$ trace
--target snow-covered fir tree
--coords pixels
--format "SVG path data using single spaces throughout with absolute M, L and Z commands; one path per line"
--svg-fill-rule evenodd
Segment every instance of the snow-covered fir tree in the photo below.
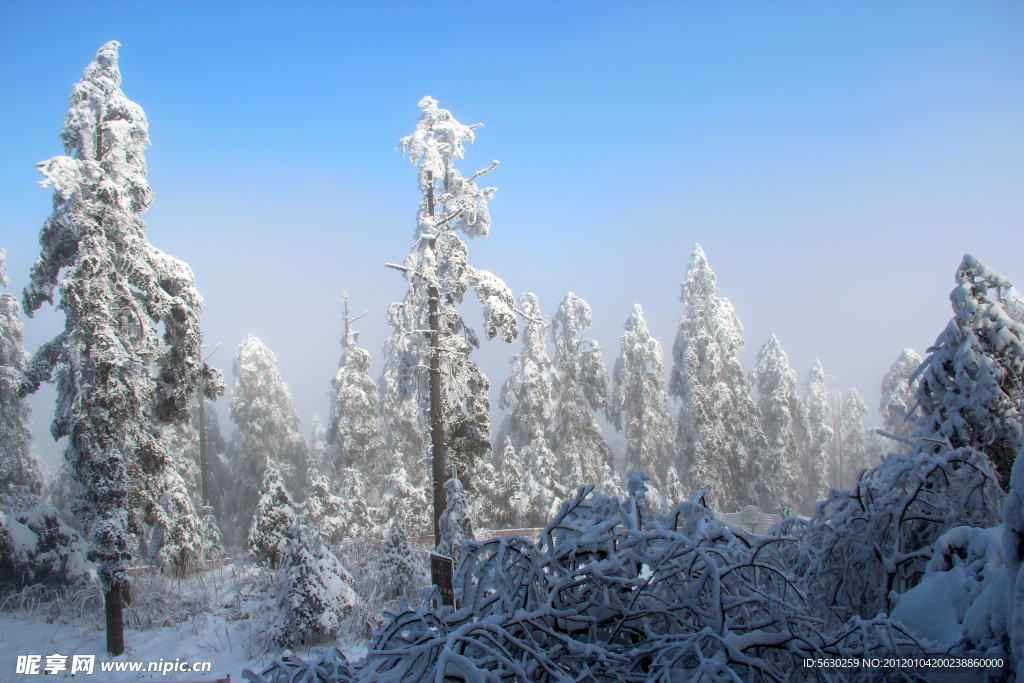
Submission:
M 120 612 L 121 592 L 132 557 L 130 530 L 143 497 L 141 482 L 160 473 L 168 460 L 157 439 L 158 423 L 185 422 L 200 381 L 211 400 L 224 389 L 220 375 L 201 359 L 200 315 L 204 307 L 189 267 L 148 244 L 145 225 L 139 215 L 149 207 L 154 195 L 147 182 L 144 149 L 149 141 L 145 112 L 121 92 L 117 41 L 103 45 L 72 90 L 70 109 L 61 132 L 65 153 L 38 164 L 45 186 L 54 187 L 53 211 L 40 233 L 42 250 L 31 270 L 31 280 L 24 290 L 23 308 L 30 317 L 45 302 L 51 303 L 60 277 L 60 308 L 66 316 L 65 330 L 38 349 L 26 373 L 22 391 L 34 393 L 43 381 L 57 381 L 58 405 L 51 431 L 56 438 L 69 437 L 65 455 L 81 485 L 75 505 L 77 515 L 89 518 L 89 557 L 100 565 L 99 573 L 112 616 Z M 113 655 L 124 651 L 119 629 L 108 630 L 108 648 Z M 163 324 L 162 340 L 156 324 Z
M 20 309 L 14 295 L 0 292 L 0 494 L 13 494 L 16 487 L 26 486 L 37 495 L 42 492 L 42 478 L 38 463 L 31 453 L 31 404 L 27 398 L 19 393 L 23 374 L 30 360 L 30 356 L 23 348 L 24 336 Z M 8 281 L 5 264 L 6 252 L 0 247 L 0 285 L 7 287 Z
M 338 473 L 334 485 L 341 507 L 340 518 L 344 525 L 342 533 L 345 537 L 352 538 L 366 537 L 376 528 L 375 514 L 376 510 L 369 507 L 367 503 L 367 493 L 369 486 L 361 471 L 353 468 L 342 468 Z
M 388 359 L 383 380 L 386 424 L 390 423 L 392 446 L 399 451 L 394 438 L 395 425 L 411 424 L 413 415 L 419 428 L 430 423 L 435 525 L 445 496 L 443 463 L 458 464 L 466 479 L 466 488 L 473 491 L 472 466 L 477 457 L 490 457 L 489 382 L 477 365 L 470 360 L 470 351 L 479 345 L 476 333 L 467 326 L 457 307 L 471 286 L 483 305 L 485 337 L 492 340 L 501 329 L 504 342 L 511 343 L 519 336 L 512 293 L 498 277 L 468 264 L 468 248 L 458 235 L 459 231 L 471 238 L 487 236 L 491 224 L 487 204 L 496 190 L 478 187 L 475 180 L 497 164 L 464 178 L 453 163 L 464 156 L 464 143 L 474 141 L 473 127 L 458 123 L 447 110 L 439 109 L 436 101 L 427 96 L 418 103 L 421 113 L 415 132 L 399 141 L 399 146 L 418 167 L 419 187 L 423 195 L 418 212 L 413 248 L 403 265 L 393 265 L 406 277 L 407 293 L 404 301 L 389 307 L 389 323 L 394 331 L 394 344 L 385 345 Z M 411 459 L 407 469 L 426 454 L 422 451 L 404 454 Z
M 1024 323 L 1024 295 L 1015 287 L 1011 287 L 1003 292 L 1002 304 L 1007 314 L 1014 320 L 1020 323 Z
M 380 506 L 381 513 L 387 518 L 396 517 L 402 521 L 403 526 L 413 538 L 431 534 L 433 530 L 433 515 L 431 502 L 424 487 L 415 485 L 409 478 L 403 465 L 399 464 L 395 471 L 385 477 L 382 487 Z
M 919 378 L 917 397 L 920 401 L 921 415 L 917 422 L 922 437 L 944 440 L 954 449 L 966 447 L 980 451 L 985 454 L 1004 491 L 1008 490 L 1013 461 L 1022 446 L 1021 394 L 1024 389 L 1024 325 L 1012 319 L 1003 308 L 1000 291 L 1011 289 L 1012 284 L 1003 276 L 980 263 L 972 255 L 965 255 L 956 275 L 957 286 L 950 295 L 954 316 L 937 340 L 916 374 Z
M 475 483 L 475 490 L 469 496 L 472 517 L 480 528 L 494 529 L 498 528 L 499 506 L 501 501 L 502 489 L 499 482 L 498 474 L 491 463 L 490 452 L 480 454 L 472 466 L 472 479 Z
M 797 511 L 802 503 L 802 474 L 799 457 L 797 435 L 806 436 L 807 426 L 805 410 L 797 392 L 797 375 L 790 367 L 788 358 L 776 337 L 772 335 L 767 343 L 759 349 L 756 364 L 747 377 L 758 393 L 759 422 L 766 441 L 766 449 L 763 456 L 765 480 L 762 490 L 767 493 L 767 498 L 756 503 L 761 510 L 777 511 L 786 508 Z
M 331 492 L 332 485 L 328 478 L 324 475 L 310 462 L 307 472 L 307 498 L 301 509 L 302 523 L 308 527 L 311 533 L 316 533 L 331 547 L 336 546 L 345 536 L 349 524 L 345 501 Z
M 828 402 L 828 392 L 826 384 L 826 376 L 820 361 L 815 360 L 806 383 L 805 403 L 807 419 L 807 430 L 800 442 L 800 458 L 803 486 L 801 498 L 800 513 L 806 515 L 814 514 L 815 504 L 824 499 L 828 489 L 829 457 L 833 438 L 832 417 Z
M 548 447 L 543 432 L 537 429 L 531 442 L 524 448 L 520 454 L 524 469 L 522 488 L 517 502 L 516 513 L 521 525 L 528 527 L 544 526 L 561 503 L 570 494 L 570 488 L 563 482 L 564 474 L 559 468 L 557 457 Z
M 79 485 L 74 479 L 70 464 L 64 459 L 57 468 L 51 472 L 46 481 L 41 498 L 43 503 L 57 508 L 62 519 L 70 526 L 84 533 L 86 531 L 75 516 L 72 507 Z
M 212 506 L 207 505 L 202 508 L 203 512 L 202 523 L 202 555 L 205 562 L 214 562 L 224 557 L 226 553 L 218 523 Z
M 498 480 L 498 493 L 495 508 L 495 518 L 496 528 L 504 528 L 517 526 L 519 522 L 517 510 L 517 506 L 523 485 L 524 468 L 519 454 L 513 444 L 511 435 L 507 435 L 505 439 L 505 445 L 501 460 L 501 468 Z
M 164 572 L 177 576 L 187 576 L 198 570 L 201 561 L 204 542 L 203 525 L 196 512 L 184 481 L 180 475 L 170 470 L 163 475 L 161 484 L 162 496 L 154 506 L 159 505 L 160 509 L 159 514 L 152 514 L 154 526 L 150 549 L 151 558 Z
M 689 259 L 680 300 L 687 306 L 680 320 L 673 350 L 673 363 L 668 392 L 681 400 L 676 439 L 680 463 L 679 474 L 688 490 L 704 489 L 708 492 L 707 503 L 718 510 L 738 509 L 758 500 L 765 478 L 761 457 L 764 450 L 764 439 L 757 424 L 757 407 L 750 394 L 748 384 L 736 356 L 743 345 L 742 326 L 728 299 L 717 295 L 716 279 L 700 246 L 695 245 Z
M 429 582 L 423 564 L 415 555 L 400 519 L 394 516 L 388 530 L 388 535 L 381 552 L 380 575 L 388 585 L 385 594 L 388 598 L 402 596 L 409 598 L 416 595 L 419 589 Z
M 550 333 L 555 345 L 553 396 L 556 402 L 556 414 L 550 441 L 551 450 L 555 453 L 560 471 L 570 475 L 568 482 L 573 489 L 583 483 L 597 481 L 603 464 L 612 462 L 612 451 L 595 417 L 594 411 L 609 412 L 610 378 L 597 343 L 582 334 L 592 326 L 591 308 L 585 301 L 570 291 L 562 301 L 552 321 Z M 579 474 L 573 475 L 573 464 L 578 462 Z
M 272 463 L 266 468 L 259 498 L 248 534 L 248 547 L 250 555 L 257 561 L 268 561 L 271 567 L 276 567 L 287 548 L 288 531 L 297 521 L 293 501 L 277 468 Z
M 625 324 L 620 344 L 621 351 L 615 363 L 612 378 L 610 416 L 616 430 L 625 430 L 626 446 L 626 471 L 636 469 L 648 472 L 655 487 L 661 491 L 664 487 L 666 473 L 675 461 L 674 437 L 675 427 L 669 408 L 664 377 L 664 359 L 660 343 L 650 336 L 640 305 L 636 304 Z
M 229 400 L 230 417 L 236 426 L 228 451 L 233 483 L 232 527 L 242 530 L 251 527 L 252 514 L 260 498 L 261 486 L 271 461 L 283 477 L 285 489 L 297 492 L 303 490 L 306 458 L 306 444 L 299 432 L 299 416 L 294 407 L 291 394 L 279 374 L 276 357 L 256 336 L 250 335 L 237 347 L 233 369 L 234 381 Z
M 619 497 L 624 495 L 621 478 L 618 473 L 609 464 L 605 463 L 602 466 L 595 490 L 603 495 Z
M 304 524 L 296 523 L 288 529 L 288 547 L 284 562 L 284 584 L 278 599 L 279 613 L 272 630 L 273 640 L 282 647 L 290 647 L 337 637 L 340 632 L 341 620 L 348 616 L 357 601 L 352 578 L 336 558 L 324 545 L 317 534 L 309 532 Z
M 525 293 L 519 296 L 519 310 L 524 316 L 524 327 L 522 337 L 523 347 L 521 351 L 510 358 L 510 372 L 501 390 L 498 407 L 507 411 L 499 429 L 497 443 L 504 443 L 507 437 L 517 452 L 530 443 L 536 430 L 540 429 L 547 439 L 551 439 L 556 406 L 553 396 L 553 366 L 546 349 L 546 339 L 549 327 L 542 317 L 538 297 L 532 293 Z
M 374 383 L 369 375 L 370 354 L 357 346 L 359 333 L 351 329 L 351 324 L 361 316 L 351 319 L 347 293 L 343 293 L 344 336 L 341 340 L 342 352 L 338 370 L 332 382 L 331 397 L 331 414 L 327 432 L 332 475 L 344 468 L 350 467 L 359 470 L 376 486 L 387 472 L 383 468 L 391 461 L 387 456 L 387 448 L 379 422 L 381 407 Z
M 907 441 L 897 441 L 889 440 L 886 447 L 890 450 L 905 453 L 909 452 L 912 432 L 916 427 L 913 419 L 909 419 L 907 413 L 913 406 L 918 381 L 914 374 L 923 360 L 913 349 L 905 348 L 883 378 L 880 387 L 881 398 L 879 406 L 879 412 L 883 419 L 883 429 L 889 433 Z
M 670 467 L 666 477 L 666 485 L 664 493 L 669 509 L 687 500 L 687 495 L 683 488 L 675 467 Z
M 839 419 L 836 424 L 837 434 L 833 440 L 833 452 L 839 468 L 838 488 L 852 490 L 860 471 L 865 468 L 869 469 L 877 463 L 877 457 L 880 453 L 880 444 L 868 437 L 862 419 L 869 414 L 869 409 L 855 389 L 851 389 L 842 401 Z
M 472 519 L 470 505 L 458 475 L 457 466 L 453 466 L 451 476 L 444 484 L 447 493 L 446 508 L 440 519 L 440 538 L 436 548 L 436 553 L 452 558 L 457 568 L 461 555 L 461 538 L 471 541 L 475 540 L 474 524 Z
M 323 461 L 327 450 L 326 431 L 318 415 L 314 413 L 311 422 L 311 434 L 307 444 L 307 453 L 308 457 L 317 468 L 323 467 Z

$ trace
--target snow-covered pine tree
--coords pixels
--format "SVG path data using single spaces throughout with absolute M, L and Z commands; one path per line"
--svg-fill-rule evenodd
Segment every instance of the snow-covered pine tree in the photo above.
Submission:
M 800 513 L 806 515 L 813 515 L 816 503 L 824 499 L 828 490 L 829 456 L 833 438 L 832 417 L 828 402 L 828 393 L 826 385 L 826 376 L 820 361 L 815 360 L 807 378 L 805 399 L 807 426 L 807 430 L 800 442 L 800 458 L 803 486 L 801 498 Z
M 70 463 L 65 460 L 49 475 L 46 481 L 41 499 L 43 503 L 57 508 L 61 517 L 68 525 L 85 534 L 87 530 L 83 529 L 74 514 L 72 507 L 79 485 L 74 479 Z
M 509 376 L 502 387 L 498 405 L 506 414 L 499 429 L 497 443 L 503 443 L 509 438 L 515 451 L 520 451 L 531 442 L 536 429 L 540 429 L 547 439 L 551 439 L 556 407 L 553 395 L 553 366 L 546 349 L 548 326 L 542 317 L 538 297 L 532 293 L 525 293 L 519 296 L 519 310 L 524 315 L 523 347 L 521 352 L 511 356 Z
M 19 393 L 22 376 L 31 358 L 22 346 L 24 338 L 21 314 L 16 298 L 9 293 L 1 293 L 0 298 L 0 494 L 13 494 L 16 487 L 26 486 L 36 495 L 42 493 L 42 478 L 38 463 L 31 453 L 31 405 L 28 399 Z M 6 252 L 0 247 L 0 286 L 7 287 L 8 281 L 5 264 Z
M 258 502 L 248 536 L 248 546 L 250 555 L 257 561 L 268 560 L 271 567 L 275 567 L 287 549 L 288 531 L 297 521 L 293 501 L 277 468 L 271 463 L 266 468 Z
M 625 429 L 626 445 L 626 471 L 633 469 L 647 471 L 655 488 L 663 490 L 667 471 L 675 462 L 674 441 L 675 427 L 669 408 L 664 377 L 664 359 L 660 343 L 650 336 L 640 305 L 636 304 L 625 324 L 620 344 L 621 352 L 615 363 L 612 378 L 611 405 L 610 409 L 611 421 L 617 430 Z
M 501 469 L 498 483 L 499 487 L 498 498 L 496 508 L 496 528 L 517 527 L 519 522 L 517 510 L 517 504 L 522 490 L 523 482 L 524 468 L 519 454 L 513 444 L 512 437 L 509 433 L 505 438 L 505 446 L 501 461 Z
M 200 315 L 204 307 L 189 266 L 149 245 L 141 215 L 154 198 L 146 179 L 144 149 L 149 141 L 145 112 L 121 92 L 117 41 L 103 45 L 72 90 L 70 110 L 61 133 L 66 153 L 38 164 L 45 186 L 54 186 L 53 212 L 40 233 L 42 250 L 31 270 L 31 283 L 24 289 L 23 308 L 30 317 L 45 302 L 51 303 L 61 274 L 59 307 L 66 315 L 65 331 L 38 349 L 27 371 L 21 391 L 31 393 L 57 373 L 58 405 L 51 431 L 56 438 L 69 437 L 65 454 L 80 484 L 75 515 L 89 517 L 89 557 L 97 563 L 107 604 L 108 650 L 115 655 L 123 652 L 121 592 L 132 557 L 130 534 L 142 496 L 142 478 L 159 474 L 167 462 L 157 439 L 158 423 L 184 422 L 201 380 L 206 395 L 214 399 L 224 386 L 219 374 L 201 359 Z M 163 339 L 158 335 L 157 324 L 163 324 Z
M 749 387 L 736 356 L 743 345 L 742 326 L 728 299 L 717 295 L 716 279 L 700 246 L 695 245 L 690 256 L 680 299 L 687 307 L 680 321 L 673 349 L 673 363 L 668 392 L 681 400 L 676 439 L 680 462 L 679 474 L 689 490 L 703 489 L 707 491 L 707 503 L 718 510 L 738 509 L 757 500 L 757 488 L 763 477 L 761 457 L 765 442 L 757 423 L 757 407 L 750 394 Z
M 444 484 L 447 493 L 446 508 L 440 518 L 440 540 L 436 547 L 436 553 L 452 558 L 457 568 L 461 555 L 461 538 L 471 541 L 475 540 L 474 524 L 471 515 L 470 504 L 465 494 L 458 475 L 457 466 L 454 466 L 451 476 Z
M 385 477 L 382 489 L 380 509 L 385 518 L 396 517 L 401 520 L 411 537 L 416 538 L 433 533 L 432 506 L 425 489 L 412 483 L 409 479 L 403 465 L 399 464 L 396 470 Z
M 501 488 L 498 480 L 498 476 L 491 462 L 489 450 L 476 459 L 472 466 L 472 479 L 475 483 L 475 491 L 468 493 L 472 517 L 480 528 L 492 529 L 499 528 L 497 522 L 499 514 L 498 508 L 501 501 Z
M 243 530 L 251 527 L 252 514 L 260 498 L 261 485 L 271 461 L 284 479 L 284 487 L 291 491 L 301 491 L 304 486 L 306 444 L 299 432 L 299 416 L 294 407 L 291 394 L 279 374 L 276 357 L 256 336 L 250 335 L 237 347 L 233 369 L 234 381 L 229 400 L 230 417 L 236 426 L 228 451 L 233 480 L 234 499 L 231 528 Z
M 917 378 L 911 379 L 923 360 L 913 349 L 905 348 L 883 378 L 880 387 L 881 397 L 879 412 L 883 419 L 883 429 L 893 435 L 909 441 L 916 426 L 912 419 L 907 419 L 907 414 L 913 406 L 917 385 Z M 910 452 L 911 443 L 889 440 L 887 448 L 902 453 Z
M 602 465 L 600 474 L 595 491 L 608 496 L 622 497 L 624 494 L 621 478 L 618 473 L 608 464 L 606 463 Z
M 343 293 L 344 336 L 341 340 L 342 352 L 337 373 L 332 381 L 331 398 L 331 415 L 327 433 L 332 475 L 336 477 L 339 470 L 350 467 L 360 471 L 376 486 L 387 472 L 384 468 L 388 463 L 387 448 L 379 423 L 381 408 L 375 385 L 369 375 L 370 354 L 357 346 L 359 333 L 351 329 L 351 324 L 363 315 L 351 319 L 347 293 Z
M 203 560 L 207 562 L 216 561 L 224 557 L 226 554 L 219 526 L 212 506 L 207 505 L 202 508 L 203 512 L 202 523 L 202 552 Z
M 398 596 L 409 598 L 416 595 L 419 588 L 427 585 L 428 581 L 422 562 L 418 560 L 411 546 L 400 519 L 396 516 L 392 520 L 381 554 L 380 574 L 387 583 L 386 598 L 392 598 Z
M 563 483 L 564 475 L 558 466 L 557 456 L 548 448 L 543 432 L 537 429 L 531 442 L 524 448 L 520 454 L 524 469 L 523 483 L 517 504 L 516 513 L 521 525 L 528 527 L 544 526 L 561 504 L 570 494 L 570 488 Z
M 765 483 L 760 489 L 767 494 L 767 499 L 757 501 L 758 509 L 776 511 L 783 508 L 798 509 L 802 502 L 802 474 L 797 443 L 797 434 L 806 434 L 807 426 L 803 406 L 797 392 L 797 375 L 790 367 L 788 358 L 776 337 L 772 335 L 766 344 L 759 350 L 755 366 L 748 375 L 749 383 L 757 389 L 759 397 L 760 426 L 766 440 L 764 459 Z
M 278 599 L 279 613 L 272 630 L 272 639 L 282 647 L 294 647 L 299 644 L 318 642 L 325 638 L 335 638 L 340 634 L 340 621 L 351 612 L 356 600 L 351 577 L 316 534 L 309 533 L 304 524 L 296 523 L 288 529 L 288 549 L 284 559 L 285 581 Z
M 594 340 L 583 337 L 583 332 L 592 327 L 591 307 L 581 298 L 569 291 L 560 305 L 551 325 L 551 338 L 555 344 L 553 396 L 556 402 L 556 414 L 550 441 L 550 446 L 557 459 L 559 471 L 570 475 L 568 483 L 573 489 L 584 482 L 596 482 L 599 477 L 602 464 L 612 462 L 612 451 L 594 415 L 594 411 L 609 411 L 610 378 L 601 354 L 601 349 Z M 578 460 L 580 475 L 572 475 L 573 465 Z
M 862 469 L 869 469 L 877 463 L 879 452 L 876 452 L 877 443 L 874 439 L 870 440 L 863 424 L 863 417 L 869 414 L 869 409 L 855 389 L 851 389 L 842 404 L 841 426 L 842 430 L 841 439 L 834 440 L 841 444 L 841 455 L 842 453 L 840 488 L 852 490 Z
M 664 493 L 666 497 L 669 509 L 679 504 L 688 500 L 684 491 L 675 467 L 670 467 L 666 479 L 666 487 Z
M 204 542 L 202 523 L 199 519 L 184 481 L 181 476 L 172 471 L 167 471 L 162 477 L 161 488 L 163 492 L 158 504 L 162 509 L 162 514 L 153 516 L 156 527 L 153 532 L 153 539 L 159 539 L 156 545 L 151 547 L 150 552 L 154 560 L 163 572 L 177 576 L 187 576 L 198 570 L 201 561 Z
M 410 161 L 418 166 L 419 186 L 422 194 L 413 249 L 402 266 L 390 265 L 404 273 L 408 286 L 405 301 L 389 307 L 389 322 L 403 341 L 389 351 L 396 357 L 385 370 L 393 375 L 384 385 L 417 408 L 417 422 L 422 426 L 430 415 L 435 538 L 439 538 L 439 521 L 445 498 L 446 460 L 461 465 L 468 476 L 473 459 L 490 456 L 488 384 L 486 377 L 469 358 L 470 351 L 479 344 L 476 334 L 466 325 L 456 306 L 472 285 L 483 307 L 486 338 L 493 339 L 501 328 L 503 341 L 510 343 L 519 336 L 512 293 L 498 277 L 468 265 L 468 247 L 456 234 L 461 231 L 471 238 L 488 235 L 490 224 L 487 202 L 494 196 L 494 188 L 478 189 L 475 179 L 494 168 L 497 162 L 465 179 L 453 165 L 464 153 L 463 143 L 474 141 L 473 127 L 458 123 L 447 110 L 439 109 L 436 101 L 427 96 L 418 103 L 422 113 L 414 133 L 400 140 L 398 147 L 409 152 Z M 420 367 L 428 369 L 425 379 Z
M 345 537 L 348 526 L 348 515 L 344 501 L 331 493 L 332 484 L 311 462 L 307 470 L 307 498 L 302 507 L 302 523 L 308 527 L 311 533 L 318 534 L 330 547 L 334 547 Z
M 950 295 L 954 316 L 937 340 L 915 375 L 920 378 L 917 395 L 922 411 L 917 423 L 922 437 L 947 441 L 952 449 L 966 447 L 984 452 L 1003 490 L 1008 490 L 1013 462 L 1022 445 L 1021 395 L 1024 390 L 1024 325 L 1012 319 L 1003 308 L 1001 292 L 1013 287 L 1009 280 L 967 254 L 956 273 L 957 286 Z
M 334 487 L 337 491 L 337 498 L 341 506 L 341 518 L 345 524 L 341 532 L 345 538 L 356 538 L 365 537 L 372 532 L 376 525 L 374 517 L 376 510 L 369 507 L 366 501 L 369 487 L 361 471 L 351 468 L 342 468 L 338 472 Z
M 321 422 L 318 415 L 314 413 L 311 422 L 311 433 L 307 448 L 308 457 L 315 467 L 319 468 L 323 466 L 324 457 L 327 450 L 326 431 Z
M 1003 292 L 1002 304 L 1007 314 L 1014 320 L 1020 323 L 1024 323 L 1024 295 L 1014 287 L 1010 287 L 1009 289 Z

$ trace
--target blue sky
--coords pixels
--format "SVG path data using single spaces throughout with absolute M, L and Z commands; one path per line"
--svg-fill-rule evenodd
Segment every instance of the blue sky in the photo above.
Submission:
M 429 94 L 463 123 L 484 123 L 460 168 L 469 173 L 498 158 L 491 236 L 470 242 L 470 262 L 502 277 L 516 294 L 533 290 L 550 316 L 567 290 L 584 297 L 594 309 L 594 336 L 611 367 L 632 303 L 641 303 L 652 332 L 669 354 L 682 308 L 678 294 L 690 249 L 699 241 L 745 327 L 744 369 L 771 334 L 777 335 L 801 378 L 818 357 L 838 389 L 856 388 L 875 410 L 880 379 L 905 346 L 924 352 L 951 317 L 948 299 L 957 265 L 967 251 L 1016 282 L 1024 284 L 1024 3 L 553 2 L 208 3 L 0 2 L 0 131 L 0 245 L 8 251 L 9 291 L 21 296 L 52 195 L 36 186 L 35 162 L 63 153 L 58 137 L 71 88 L 103 42 L 119 40 L 123 91 L 144 108 L 150 121 L 149 179 L 157 198 L 146 217 L 151 243 L 190 264 L 208 307 L 203 319 L 207 342 L 224 342 L 214 358 L 229 375 L 234 348 L 251 332 L 274 350 L 307 430 L 313 413 L 326 413 L 325 391 L 338 363 L 342 289 L 361 312 L 362 341 L 379 372 L 387 303 L 403 296 L 403 281 L 383 263 L 401 261 L 410 248 L 417 200 L 414 169 L 393 148 L 416 125 L 418 99 Z M 496 339 L 474 356 L 491 378 L 495 400 L 514 350 Z M 60 452 L 48 434 L 54 393 L 43 391 L 34 400 L 37 439 L 51 463 Z M 29 351 L 61 329 L 63 319 L 46 309 L 25 323 Z

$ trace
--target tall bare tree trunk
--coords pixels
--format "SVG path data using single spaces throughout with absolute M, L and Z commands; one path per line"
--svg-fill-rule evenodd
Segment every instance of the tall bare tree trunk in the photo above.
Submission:
M 444 440 L 444 428 L 441 397 L 440 370 L 439 290 L 431 285 L 428 289 L 428 305 L 430 336 L 429 382 L 430 408 L 434 503 L 434 536 L 435 548 L 440 542 L 440 529 L 439 520 L 446 507 L 445 474 L 446 446 Z M 430 186 L 428 194 L 428 208 L 430 217 L 434 215 L 433 176 L 431 171 L 427 171 Z M 432 239 L 428 246 L 433 250 L 436 240 Z

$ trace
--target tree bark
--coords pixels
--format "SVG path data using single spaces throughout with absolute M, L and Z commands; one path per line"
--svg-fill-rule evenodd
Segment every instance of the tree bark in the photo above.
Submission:
M 114 585 L 105 595 L 107 650 L 113 657 L 124 653 L 124 647 L 122 585 Z
M 446 451 L 441 399 L 440 368 L 439 290 L 431 285 L 428 289 L 428 307 L 430 338 L 429 384 L 432 456 L 432 471 L 434 498 L 434 536 L 435 548 L 440 542 L 440 529 L 439 520 L 446 507 L 446 492 L 444 488 Z M 430 185 L 428 192 L 428 209 L 430 217 L 434 215 L 433 181 L 432 172 L 428 170 L 427 174 Z M 436 239 L 430 239 L 429 248 L 434 249 Z

